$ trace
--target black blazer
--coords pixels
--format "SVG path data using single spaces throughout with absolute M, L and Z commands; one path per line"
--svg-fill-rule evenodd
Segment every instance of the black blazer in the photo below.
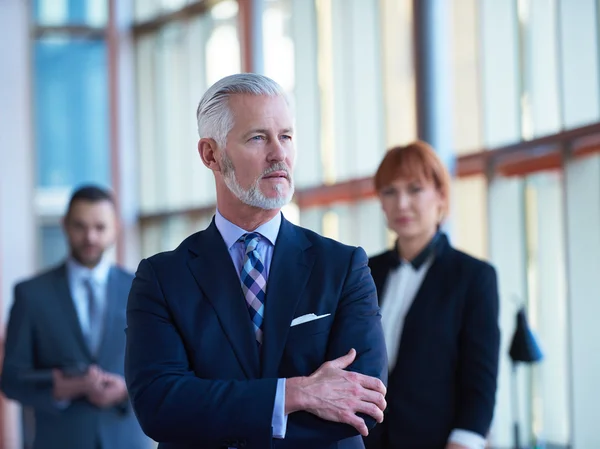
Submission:
M 443 449 L 453 429 L 469 430 L 485 436 L 489 429 L 493 414 L 497 381 L 500 335 L 498 324 L 498 310 L 499 306 L 496 273 L 492 266 L 452 248 L 444 234 L 439 234 L 428 250 L 435 253 L 435 258 L 406 316 L 396 363 L 390 375 L 386 399 L 388 404 L 384 422 L 376 427 L 366 441 L 367 449 Z M 371 258 L 369 262 L 381 305 L 388 273 L 400 263 L 396 250 L 392 250 Z

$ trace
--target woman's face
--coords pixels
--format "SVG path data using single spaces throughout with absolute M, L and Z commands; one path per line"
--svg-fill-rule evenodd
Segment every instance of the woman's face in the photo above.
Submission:
M 388 227 L 396 233 L 400 240 L 405 240 L 432 235 L 441 221 L 445 201 L 433 182 L 422 179 L 411 179 L 399 178 L 380 190 L 379 195 L 383 210 L 387 219 Z

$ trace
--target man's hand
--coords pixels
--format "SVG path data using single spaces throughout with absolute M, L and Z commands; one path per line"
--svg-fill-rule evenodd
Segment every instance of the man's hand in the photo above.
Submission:
M 90 391 L 87 395 L 89 401 L 98 407 L 103 408 L 111 407 L 124 401 L 127 397 L 127 391 L 125 382 L 122 376 L 104 372 L 102 374 L 102 381 L 100 387 Z
M 371 416 L 380 424 L 383 420 L 383 412 L 387 405 L 385 399 L 386 389 L 384 385 L 379 379 L 345 370 L 356 358 L 356 351 L 352 348 L 346 355 L 334 360 L 325 363 L 308 377 L 299 377 L 287 379 L 285 396 L 286 414 L 301 410 L 304 410 L 326 420 L 348 424 L 357 429 L 362 436 L 368 436 L 368 429 L 363 419 L 355 414 L 361 413 Z
M 59 369 L 53 369 L 53 396 L 58 401 L 69 401 L 88 394 L 92 390 L 99 388 L 102 382 L 102 372 L 97 366 L 93 365 L 88 370 L 86 374 L 82 376 L 74 376 L 76 377 L 65 376 L 63 372 Z

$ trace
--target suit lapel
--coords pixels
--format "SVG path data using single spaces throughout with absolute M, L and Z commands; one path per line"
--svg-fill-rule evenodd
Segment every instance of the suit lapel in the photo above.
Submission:
M 277 377 L 279 366 L 290 325 L 310 274 L 314 261 L 305 250 L 310 247 L 310 243 L 302 233 L 293 225 L 283 218 L 275 247 L 266 287 L 265 314 L 263 324 L 264 337 L 261 358 L 261 377 Z
M 63 313 L 65 325 L 72 329 L 80 346 L 88 358 L 92 359 L 92 355 L 86 342 L 72 297 L 69 286 L 67 274 L 66 264 L 63 264 L 57 269 L 54 284 L 55 291 L 58 303 Z
M 204 231 L 199 233 L 197 239 L 189 250 L 197 256 L 189 261 L 188 265 L 199 287 L 213 307 L 217 315 L 225 333 L 244 372 L 248 378 L 258 378 L 260 374 L 258 353 L 255 337 L 238 275 L 228 250 L 213 220 L 210 226 Z

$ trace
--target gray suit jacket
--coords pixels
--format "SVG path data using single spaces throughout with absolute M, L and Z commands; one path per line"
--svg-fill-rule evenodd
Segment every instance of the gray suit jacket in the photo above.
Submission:
M 33 449 L 149 449 L 151 442 L 143 433 L 128 402 L 109 409 L 99 409 L 84 399 L 75 400 L 65 409 L 59 408 L 53 399 L 51 376 L 45 381 L 44 376 L 50 375 L 52 368 L 96 364 L 106 371 L 123 375 L 124 365 L 126 303 L 133 276 L 117 267 L 111 267 L 107 288 L 106 320 L 101 344 L 96 357 L 92 356 L 85 341 L 71 296 L 68 282 L 65 264 L 17 285 L 7 331 L 4 363 L 0 381 L 0 387 L 6 396 L 34 409 L 36 433 Z

